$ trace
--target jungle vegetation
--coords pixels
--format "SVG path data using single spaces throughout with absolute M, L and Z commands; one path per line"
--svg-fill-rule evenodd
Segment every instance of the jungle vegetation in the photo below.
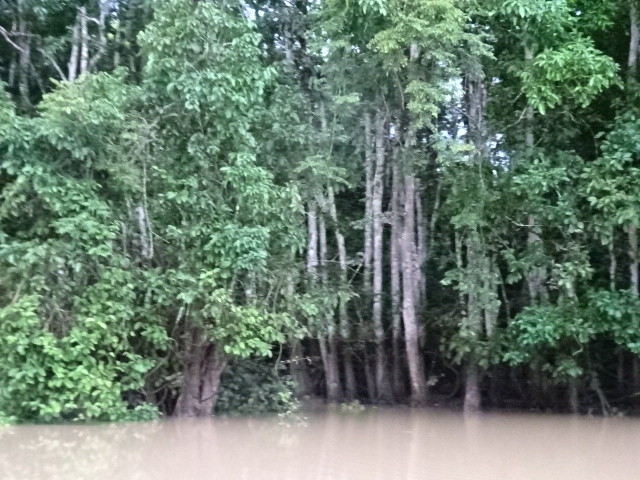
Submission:
M 465 411 L 509 407 L 610 413 L 637 408 L 640 395 L 640 322 L 638 229 L 640 225 L 640 110 L 637 67 L 640 39 L 638 0 L 0 0 L 0 419 L 23 422 L 154 419 L 161 415 L 202 416 L 220 412 L 288 409 L 293 397 L 322 396 L 329 402 L 424 405 L 458 400 Z

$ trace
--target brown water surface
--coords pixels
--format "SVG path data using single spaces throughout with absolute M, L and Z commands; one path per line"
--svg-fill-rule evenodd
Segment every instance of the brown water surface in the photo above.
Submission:
M 332 412 L 310 414 L 305 422 L 291 421 L 283 423 L 277 419 L 210 419 L 139 424 L 80 426 L 76 425 L 0 427 L 0 480 L 174 480 L 209 479 L 232 480 L 407 480 L 411 479 L 510 480 L 640 480 L 640 421 L 636 419 L 575 418 L 562 416 L 484 415 L 475 417 L 421 410 L 367 410 L 361 414 Z

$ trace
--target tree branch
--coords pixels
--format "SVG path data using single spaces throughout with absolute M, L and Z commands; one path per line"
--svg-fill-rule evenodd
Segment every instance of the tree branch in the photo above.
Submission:
M 38 51 L 44 56 L 48 59 L 51 64 L 55 69 L 63 81 L 67 81 L 67 77 L 66 76 L 54 58 L 43 49 L 39 47 Z
M 10 38 L 13 34 L 12 33 L 7 31 L 4 27 L 0 26 L 0 32 L 7 42 L 17 50 L 24 55 L 27 51 L 21 47 L 17 44 Z

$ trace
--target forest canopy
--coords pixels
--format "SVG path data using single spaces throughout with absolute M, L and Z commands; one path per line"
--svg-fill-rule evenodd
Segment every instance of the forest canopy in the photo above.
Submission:
M 638 237 L 640 222 L 640 110 L 637 69 L 640 39 L 638 0 L 53 0 L 0 0 L 0 421 L 32 422 L 153 419 L 161 415 L 187 416 L 290 409 L 294 397 L 322 396 L 329 402 L 405 403 L 416 407 L 450 400 L 467 411 L 506 407 L 613 412 L 635 409 L 640 388 L 640 291 Z

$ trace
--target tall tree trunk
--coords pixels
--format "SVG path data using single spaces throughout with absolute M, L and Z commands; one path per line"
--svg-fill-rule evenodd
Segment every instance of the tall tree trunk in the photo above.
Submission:
M 409 171 L 410 167 L 406 165 L 407 171 L 404 176 L 405 193 L 404 198 L 404 225 L 402 237 L 402 252 L 403 318 L 405 342 L 411 389 L 411 406 L 418 406 L 426 404 L 427 398 L 427 387 L 425 379 L 424 364 L 419 344 L 419 331 L 417 323 L 414 298 L 415 284 L 415 261 L 416 253 L 415 230 L 415 179 Z
M 312 393 L 311 381 L 307 365 L 306 357 L 304 357 L 302 345 L 299 339 L 295 338 L 291 338 L 289 341 L 289 372 L 294 383 L 295 394 L 299 398 L 301 398 Z
M 87 11 L 85 6 L 79 7 L 80 31 L 80 76 L 88 72 L 89 60 L 89 45 L 88 22 Z
M 342 399 L 338 360 L 336 330 L 333 312 L 328 312 L 326 319 L 325 332 L 319 332 L 320 349 L 325 373 L 325 379 L 327 395 L 327 402 L 332 403 L 338 402 Z M 318 218 L 320 276 L 323 287 L 328 288 L 329 284 L 329 280 L 327 260 L 327 243 L 326 224 L 324 214 L 321 212 Z
M 355 373 L 353 367 L 353 354 L 351 346 L 351 329 L 349 323 L 347 308 L 347 301 L 340 297 L 338 306 L 339 310 L 339 318 L 340 334 L 343 344 L 343 349 L 345 388 L 345 398 L 353 401 L 356 397 L 356 384 Z M 347 255 L 344 236 L 341 231 L 338 224 L 337 210 L 333 188 L 329 185 L 328 190 L 328 207 L 330 216 L 334 225 L 335 236 L 339 262 L 340 272 L 340 284 L 342 288 L 348 288 L 347 268 Z
M 182 387 L 174 411 L 174 417 L 203 417 L 212 415 L 217 398 L 221 375 L 228 361 L 227 356 L 213 343 L 204 341 L 198 327 L 193 327 L 190 344 L 188 350 L 186 363 L 183 373 Z
M 576 378 L 570 378 L 568 384 L 568 388 L 567 392 L 568 398 L 568 403 L 571 413 L 575 414 L 579 413 L 579 395 L 578 382 Z
M 366 112 L 364 120 L 364 146 L 365 168 L 365 207 L 364 230 L 364 250 L 363 257 L 364 286 L 366 291 L 370 294 L 371 290 L 371 280 L 373 249 L 373 216 L 372 212 L 373 192 L 373 152 L 372 123 L 370 114 Z
M 313 285 L 317 283 L 318 255 L 318 207 L 315 199 L 308 202 L 307 223 L 307 231 L 308 235 L 307 242 L 307 271 L 309 278 L 310 284 Z
M 630 41 L 628 61 L 628 73 L 627 71 L 628 81 L 635 80 L 637 72 L 637 66 L 640 42 L 640 31 L 638 23 L 638 4 L 637 0 L 629 0 L 630 26 Z
M 478 366 L 474 358 L 470 360 L 465 368 L 465 393 L 463 409 L 465 413 L 477 413 L 480 409 L 481 403 L 481 399 L 479 385 L 479 377 Z
M 78 72 L 79 60 L 80 36 L 80 13 L 78 12 L 76 16 L 76 21 L 74 25 L 72 30 L 71 51 L 68 64 L 68 69 L 67 77 L 68 81 L 72 82 L 76 80 Z
M 376 388 L 379 401 L 385 403 L 393 403 L 393 395 L 389 378 L 385 347 L 385 332 L 382 318 L 383 302 L 383 232 L 384 225 L 382 207 L 384 185 L 383 180 L 386 153 L 385 148 L 386 144 L 385 137 L 385 115 L 379 111 L 376 116 L 376 162 L 373 183 L 372 213 L 373 219 L 373 304 L 372 315 L 376 347 Z
M 31 36 L 29 35 L 26 17 L 25 4 L 24 0 L 18 0 L 18 44 L 20 48 L 18 58 L 18 88 L 23 109 L 27 109 L 31 107 L 29 83 L 31 59 Z
M 612 230 L 611 240 L 608 247 L 609 249 L 609 287 L 611 291 L 616 291 L 616 280 L 617 264 L 617 260 L 615 252 L 615 232 L 613 227 Z
M 14 87 L 16 82 L 17 62 L 17 56 L 16 52 L 11 53 L 11 57 L 9 66 L 7 79 L 7 83 L 10 87 Z M 17 30 L 17 24 L 16 20 L 13 20 L 11 28 L 11 36 L 13 37 Z
M 400 208 L 402 201 L 402 194 L 401 190 L 402 184 L 397 158 L 394 158 L 393 171 L 392 193 L 391 246 L 390 250 L 391 260 L 391 282 L 392 338 L 392 345 L 393 365 L 392 376 L 394 395 L 398 398 L 404 398 L 406 394 L 403 378 L 404 357 L 401 353 L 402 330 L 401 299 L 401 281 L 402 263 L 401 254 L 402 222 Z
M 473 229 L 465 238 L 467 263 L 466 275 L 469 286 L 466 298 L 466 317 L 467 327 L 473 337 L 479 341 L 482 339 L 482 308 L 480 294 L 482 285 L 481 270 L 484 258 L 477 229 Z M 481 406 L 481 399 L 479 387 L 479 376 L 478 359 L 476 355 L 472 353 L 467 356 L 467 363 L 465 371 L 465 388 L 464 411 L 468 413 L 479 411 Z
M 106 25 L 106 21 L 109 11 L 109 0 L 97 0 L 99 11 L 99 15 L 97 19 L 98 31 L 97 51 L 89 63 L 89 70 L 94 70 L 99 62 L 106 52 L 107 46 Z
M 426 283 L 425 268 L 427 253 L 426 248 L 426 226 L 425 222 L 421 186 L 420 181 L 416 177 L 415 205 L 416 211 L 416 237 L 417 241 L 416 252 L 416 274 L 415 278 L 416 282 L 416 312 L 422 312 L 425 305 L 426 297 Z M 424 343 L 424 328 L 419 328 L 421 345 Z

